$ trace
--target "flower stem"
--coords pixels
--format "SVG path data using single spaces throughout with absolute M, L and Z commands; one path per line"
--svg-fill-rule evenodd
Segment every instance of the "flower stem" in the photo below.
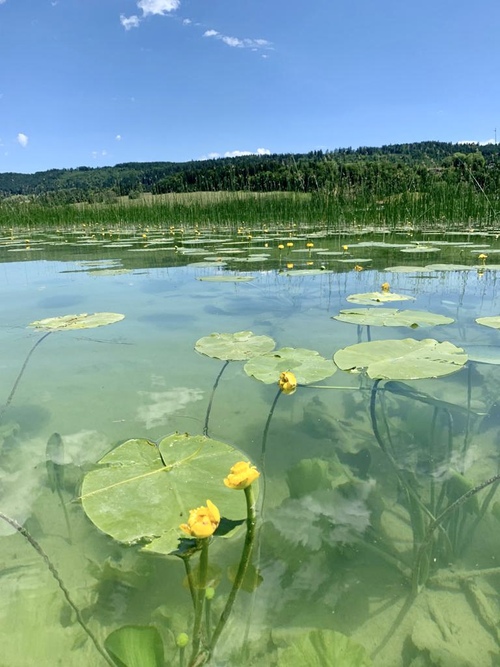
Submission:
M 241 587 L 250 561 L 255 538 L 256 518 L 256 506 L 252 484 L 244 489 L 247 508 L 247 530 L 242 553 L 237 573 L 229 596 L 213 634 L 210 644 L 210 655 L 212 653 L 229 617 L 233 607 L 237 594 Z
M 195 587 L 193 579 L 193 575 L 190 560 L 190 556 L 186 556 L 182 558 L 184 563 L 187 579 L 192 600 L 194 608 L 196 609 L 197 600 Z
M 195 616 L 193 631 L 193 646 L 190 664 L 193 664 L 198 653 L 200 646 L 202 635 L 202 626 L 203 610 L 205 598 L 205 592 L 208 568 L 208 558 L 209 538 L 204 538 L 200 540 L 201 542 L 201 550 L 199 566 L 198 589 L 196 597 Z

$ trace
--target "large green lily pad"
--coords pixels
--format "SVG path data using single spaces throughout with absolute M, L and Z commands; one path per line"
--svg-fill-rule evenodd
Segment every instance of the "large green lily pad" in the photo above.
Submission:
M 489 316 L 487 317 L 482 317 L 475 320 L 478 324 L 496 329 L 500 329 L 500 316 Z
M 234 333 L 213 333 L 208 336 L 201 338 L 195 343 L 195 350 L 207 356 L 223 360 L 243 360 L 267 353 L 274 349 L 275 345 L 275 341 L 270 337 L 263 335 L 255 335 L 250 331 L 243 331 Z
M 401 310 L 389 308 L 360 308 L 358 309 L 347 309 L 341 310 L 339 315 L 332 317 L 334 319 L 345 322 L 361 325 L 388 326 L 404 326 L 412 328 L 433 326 L 452 323 L 454 319 L 442 315 L 424 311 L 410 310 Z
M 397 301 L 414 300 L 414 297 L 388 292 L 380 291 L 382 292 L 376 292 L 356 294 L 351 295 L 345 298 L 348 302 L 361 304 L 364 305 L 376 303 L 393 302 Z
M 74 314 L 44 319 L 30 323 L 29 326 L 40 330 L 56 331 L 61 330 L 70 330 L 94 328 L 114 323 L 124 319 L 125 316 L 122 314 L 106 312 L 90 314 L 83 313 L 78 315 Z
M 112 632 L 105 640 L 105 648 L 119 667 L 163 667 L 165 663 L 163 642 L 157 629 L 152 626 L 123 626 Z
M 250 359 L 243 368 L 247 374 L 267 384 L 277 383 L 281 372 L 292 371 L 296 377 L 298 384 L 307 384 L 325 379 L 335 373 L 336 368 L 331 362 L 312 350 L 300 348 L 282 348 L 271 353 Z
M 384 379 L 393 380 L 434 378 L 451 374 L 461 369 L 467 361 L 468 357 L 462 348 L 457 347 L 449 342 L 441 342 L 431 339 L 426 339 L 419 341 L 411 339 L 366 342 L 350 346 L 335 353 L 333 358 L 339 368 L 346 371 L 359 372 L 365 370 L 371 379 Z
M 190 510 L 205 504 L 208 498 L 220 509 L 221 516 L 237 520 L 244 518 L 246 514 L 244 494 L 227 489 L 222 481 L 236 462 L 249 459 L 237 449 L 227 444 L 202 436 L 192 436 L 176 433 L 163 438 L 158 445 L 145 439 L 131 439 L 114 449 L 100 460 L 96 469 L 86 474 L 83 481 L 81 499 L 86 514 L 100 530 L 121 542 L 129 544 L 142 544 L 144 549 L 158 553 L 169 554 L 177 548 L 178 539 L 183 536 L 178 526 L 187 520 Z

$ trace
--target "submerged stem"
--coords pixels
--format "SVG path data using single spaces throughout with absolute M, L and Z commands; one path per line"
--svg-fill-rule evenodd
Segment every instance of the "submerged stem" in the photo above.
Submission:
M 36 348 L 41 344 L 43 340 L 47 338 L 54 331 L 49 331 L 37 340 L 28 353 L 23 364 L 5 404 L 0 412 L 0 419 L 2 418 L 12 401 L 19 384 L 25 371 L 29 361 Z
M 256 506 L 252 484 L 244 489 L 247 508 L 247 530 L 242 553 L 237 573 L 228 599 L 213 634 L 210 646 L 210 654 L 212 653 L 228 619 L 233 607 L 237 594 L 240 589 L 251 558 L 252 551 L 255 537 L 256 519 Z
M 221 377 L 224 371 L 229 363 L 229 360 L 226 360 L 222 367 L 222 368 L 217 376 L 213 386 L 207 409 L 203 431 L 203 435 L 208 437 L 208 428 L 211 411 L 215 392 L 217 388 Z
M 195 616 L 193 631 L 193 644 L 190 665 L 197 664 L 196 660 L 199 650 L 202 637 L 202 628 L 203 610 L 205 599 L 205 594 L 208 566 L 208 551 L 210 538 L 204 538 L 201 540 L 201 550 L 199 567 L 198 590 L 196 597 Z
M 1 512 L 0 513 L 0 518 L 11 526 L 25 538 L 45 562 L 51 574 L 56 581 L 64 596 L 68 604 L 74 612 L 78 623 L 90 639 L 97 650 L 108 664 L 114 667 L 114 662 L 111 661 L 93 633 L 83 619 L 80 611 L 72 599 L 69 592 L 52 562 L 41 546 L 24 527 L 15 520 Z

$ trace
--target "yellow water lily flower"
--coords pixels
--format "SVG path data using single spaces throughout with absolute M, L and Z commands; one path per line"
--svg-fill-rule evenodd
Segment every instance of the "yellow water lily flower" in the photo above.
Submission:
M 354 270 L 358 272 L 362 271 L 363 269 L 364 268 L 360 265 L 356 264 L 354 267 Z
M 313 246 L 315 245 L 311 242 L 307 242 L 309 243 L 306 243 L 306 247 L 309 248 L 315 247 Z
M 384 282 L 381 286 L 381 288 L 383 292 L 389 292 L 390 288 L 390 284 L 388 282 Z
M 278 249 L 282 250 L 282 248 L 283 250 L 285 246 L 283 244 L 279 244 L 278 247 Z
M 258 478 L 260 474 L 256 467 L 247 462 L 242 462 L 237 463 L 231 467 L 229 475 L 223 480 L 226 487 L 233 489 L 244 489 L 251 485 L 254 480 Z
M 290 248 L 293 247 L 294 244 L 291 242 L 289 242 L 285 245 Z
M 203 506 L 190 511 L 187 523 L 180 525 L 180 529 L 190 537 L 201 538 L 211 537 L 217 528 L 220 522 L 220 513 L 217 507 L 209 500 L 207 500 L 207 507 Z
M 487 258 L 488 256 L 486 254 L 482 253 L 478 255 L 478 259 L 482 260 L 484 262 Z
M 286 266 L 287 269 L 292 269 L 294 268 L 294 264 L 292 263 L 287 263 Z
M 285 371 L 280 374 L 279 379 L 278 385 L 282 392 L 288 395 L 293 394 L 297 387 L 297 380 L 294 374 L 289 371 Z
M 348 245 L 344 245 L 343 244 L 342 249 L 344 252 L 348 251 L 349 246 Z

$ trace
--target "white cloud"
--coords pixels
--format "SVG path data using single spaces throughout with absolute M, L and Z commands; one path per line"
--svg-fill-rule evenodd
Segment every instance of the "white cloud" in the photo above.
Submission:
M 163 16 L 167 13 L 175 11 L 180 5 L 180 0 L 138 0 L 137 6 L 142 12 L 142 16 L 133 15 L 128 17 L 122 14 L 120 16 L 120 23 L 126 30 L 130 30 L 132 28 L 138 28 L 142 20 L 146 17 L 152 15 L 152 16 L 156 15 Z
M 472 140 L 464 140 L 456 142 L 459 144 L 466 145 L 476 145 L 483 146 L 492 144 L 496 144 L 496 142 L 494 138 L 490 138 L 490 139 L 482 141 Z
M 246 156 L 257 155 L 262 156 L 267 155 L 271 155 L 271 151 L 266 148 L 259 148 L 255 151 L 237 150 L 230 151 L 226 151 L 223 155 L 217 152 L 211 152 L 206 155 L 200 157 L 199 160 L 213 159 L 217 159 L 222 157 L 227 158 L 239 157 Z
M 180 5 L 180 0 L 139 0 L 137 5 L 142 11 L 144 17 L 150 15 L 162 15 L 176 10 Z
M 5 0 L 0 0 L 0 5 L 5 3 L 7 1 Z
M 120 17 L 120 21 L 121 25 L 126 29 L 124 30 L 130 30 L 130 29 L 139 27 L 140 21 L 139 17 L 135 15 L 129 16 L 131 17 L 127 17 L 121 13 Z
M 185 20 L 184 18 L 182 22 L 183 24 L 184 25 L 190 25 L 192 23 L 191 19 L 187 18 L 185 18 Z
M 116 141 L 121 141 L 122 138 L 120 134 L 117 134 L 115 138 Z
M 29 140 L 27 135 L 23 133 L 18 133 L 17 137 L 17 141 L 24 149 L 28 144 L 28 142 Z
M 224 35 L 213 29 L 209 29 L 202 35 L 205 37 L 213 37 L 221 41 L 228 46 L 235 48 L 251 48 L 252 50 L 269 49 L 273 46 L 268 40 L 260 39 L 251 39 L 247 38 L 241 39 L 236 37 Z

